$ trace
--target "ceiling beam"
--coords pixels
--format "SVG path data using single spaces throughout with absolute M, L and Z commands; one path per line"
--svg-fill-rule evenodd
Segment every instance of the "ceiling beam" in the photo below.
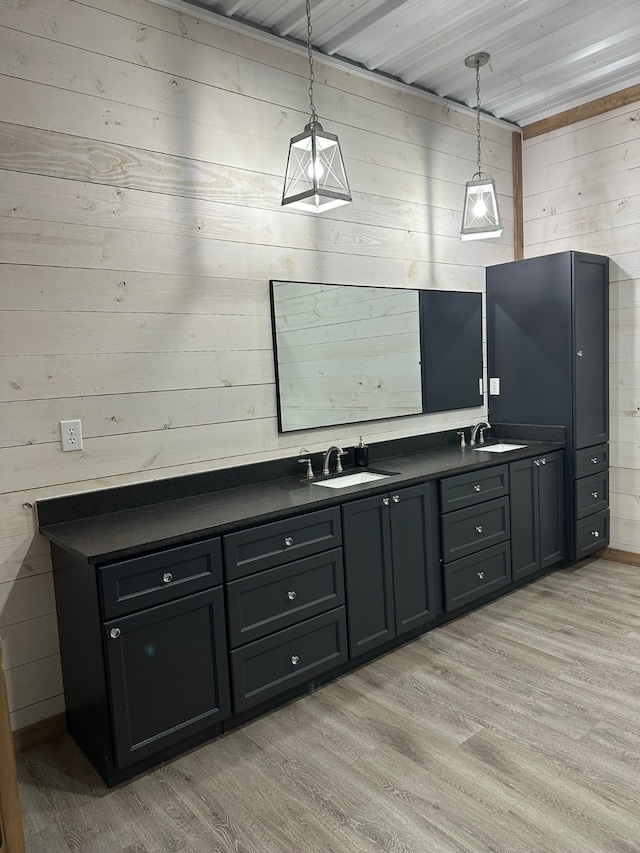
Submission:
M 559 113 L 555 115 L 523 127 L 522 132 L 522 140 L 527 140 L 543 134 L 633 103 L 640 101 L 640 84 L 627 88 L 571 109 Z

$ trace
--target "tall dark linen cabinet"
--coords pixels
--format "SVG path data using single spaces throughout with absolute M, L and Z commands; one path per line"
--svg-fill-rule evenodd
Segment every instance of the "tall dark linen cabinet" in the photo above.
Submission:
M 567 556 L 574 561 L 609 543 L 608 468 L 609 409 L 608 398 L 608 257 L 567 250 L 561 253 L 488 267 L 486 275 L 488 362 L 489 379 L 499 379 L 499 393 L 489 395 L 489 419 L 491 423 L 562 425 L 566 427 L 565 475 Z

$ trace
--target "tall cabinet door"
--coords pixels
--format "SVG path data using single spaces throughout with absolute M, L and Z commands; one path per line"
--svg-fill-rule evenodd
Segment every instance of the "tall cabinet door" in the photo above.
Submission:
M 538 489 L 536 474 L 537 469 L 532 458 L 510 463 L 510 501 L 512 578 L 516 581 L 537 571 L 540 563 L 540 548 L 538 532 L 539 528 Z
M 606 260 L 594 258 L 576 253 L 573 259 L 573 309 L 575 384 L 574 425 L 574 450 L 606 442 L 608 438 L 608 345 L 608 265 Z
M 430 484 L 407 488 L 391 493 L 390 514 L 396 626 L 397 635 L 419 627 L 434 619 L 440 608 L 436 600 L 435 576 L 438 563 L 438 530 L 436 506 L 437 495 L 435 482 Z
M 343 506 L 343 540 L 350 657 L 357 657 L 392 639 L 395 635 L 394 604 L 389 512 L 389 496 L 384 495 L 354 501 Z
M 548 568 L 562 560 L 565 554 L 565 530 L 564 515 L 565 511 L 564 490 L 564 473 L 563 456 L 560 451 L 542 456 L 541 463 L 537 468 L 538 480 L 538 509 L 540 532 L 540 543 L 539 556 L 541 568 Z
M 111 708 L 116 764 L 121 768 L 139 761 L 214 725 L 230 715 L 230 705 L 223 592 L 221 586 L 106 622 L 103 627 L 111 690 Z

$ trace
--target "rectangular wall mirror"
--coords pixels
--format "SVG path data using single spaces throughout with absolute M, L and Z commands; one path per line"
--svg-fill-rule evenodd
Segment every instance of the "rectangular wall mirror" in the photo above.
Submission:
M 282 281 L 270 281 L 279 428 L 282 432 L 405 416 L 452 409 L 481 406 L 482 348 L 481 297 L 480 293 L 412 290 L 395 288 Z

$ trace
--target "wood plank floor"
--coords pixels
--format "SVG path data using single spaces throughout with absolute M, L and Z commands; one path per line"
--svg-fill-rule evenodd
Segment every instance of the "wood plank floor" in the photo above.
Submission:
M 638 853 L 640 849 L 640 569 L 597 559 L 562 570 L 433 632 L 289 705 L 120 788 L 108 791 L 67 736 L 19 755 L 19 777 L 28 853 L 166 853 L 172 851 L 255 853 L 484 853 Z

